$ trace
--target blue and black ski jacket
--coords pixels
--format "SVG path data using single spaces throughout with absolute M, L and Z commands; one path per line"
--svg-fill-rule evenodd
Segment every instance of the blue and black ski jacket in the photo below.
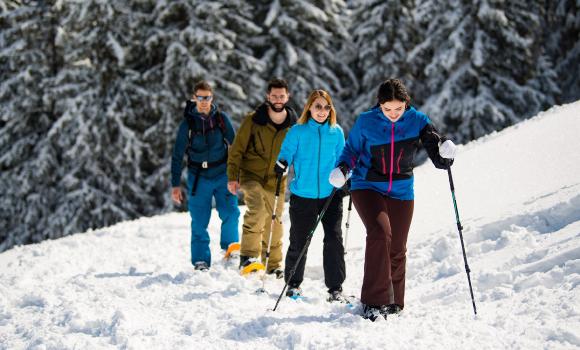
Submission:
M 395 199 L 408 200 L 414 199 L 413 177 L 414 159 L 418 149 L 422 143 L 432 161 L 437 168 L 446 169 L 448 165 L 438 152 L 438 144 L 446 140 L 433 126 L 428 116 L 412 107 L 408 108 L 400 118 L 394 123 L 384 116 L 379 106 L 373 108 L 360 114 L 348 136 L 344 150 L 339 161 L 352 170 L 351 185 L 351 190 L 370 189 Z

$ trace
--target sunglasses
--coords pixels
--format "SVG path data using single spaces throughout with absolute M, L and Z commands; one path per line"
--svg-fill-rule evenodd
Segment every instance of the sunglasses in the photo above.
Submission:
M 317 103 L 312 107 L 317 111 L 319 111 L 323 109 L 326 111 L 330 111 L 331 110 L 331 106 L 329 105 L 322 106 L 322 105 Z
M 196 94 L 195 98 L 200 102 L 205 101 L 210 101 L 212 99 L 212 95 L 206 96 L 197 96 Z

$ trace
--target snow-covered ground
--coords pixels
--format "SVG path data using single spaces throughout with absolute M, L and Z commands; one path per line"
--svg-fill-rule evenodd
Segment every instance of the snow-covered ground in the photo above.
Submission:
M 580 348 L 580 102 L 554 108 L 528 121 L 462 147 L 452 169 L 478 313 L 474 317 L 446 173 L 428 163 L 416 169 L 416 209 L 409 240 L 406 307 L 402 315 L 373 323 L 358 316 L 359 309 L 327 303 L 323 280 L 321 232 L 316 233 L 309 251 L 305 281 L 302 287 L 308 299 L 296 301 L 283 298 L 277 311 L 271 311 L 284 284 L 278 280 L 266 280 L 267 295 L 253 293 L 262 285 L 258 277 L 239 277 L 236 267 L 223 263 L 217 241 L 219 222 L 215 213 L 210 224 L 214 262 L 210 272 L 196 272 L 189 264 L 189 215 L 176 213 L 122 223 L 112 227 L 29 246 L 18 247 L 0 254 L 0 349 L 89 349 L 112 348 L 135 349 L 320 349 L 563 349 Z M 353 209 L 348 240 L 346 294 L 360 295 L 364 253 L 364 229 L 358 216 Z M 288 233 L 289 225 L 287 211 L 283 218 Z

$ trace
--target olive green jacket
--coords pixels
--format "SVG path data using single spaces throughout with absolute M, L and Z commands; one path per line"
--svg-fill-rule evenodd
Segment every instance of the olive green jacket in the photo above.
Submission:
M 238 181 L 241 183 L 248 181 L 256 181 L 261 183 L 265 190 L 275 191 L 276 179 L 274 168 L 281 146 L 286 134 L 291 126 L 295 124 L 297 117 L 293 109 L 286 107 L 287 112 L 287 118 L 277 129 L 273 124 L 270 119 L 267 112 L 268 108 L 265 102 L 254 111 L 246 115 L 234 139 L 229 151 L 227 165 L 227 171 L 228 181 Z M 284 177 L 281 187 L 282 191 L 285 189 L 286 178 Z

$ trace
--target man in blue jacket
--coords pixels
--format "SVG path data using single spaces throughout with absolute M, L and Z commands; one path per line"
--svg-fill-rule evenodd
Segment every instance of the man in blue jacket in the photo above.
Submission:
M 179 204 L 183 202 L 183 193 L 180 187 L 183 155 L 187 154 L 188 173 L 187 184 L 188 207 L 191 217 L 191 262 L 197 270 L 207 271 L 211 264 L 211 256 L 209 246 L 210 239 L 207 229 L 211 214 L 213 196 L 219 216 L 222 221 L 220 243 L 221 249 L 227 249 L 230 244 L 239 241 L 238 226 L 240 212 L 237 205 L 237 197 L 228 191 L 227 184 L 226 167 L 228 148 L 234 138 L 234 131 L 228 115 L 221 111 L 213 104 L 213 88 L 205 81 L 200 81 L 195 86 L 192 100 L 187 101 L 184 113 L 184 118 L 179 126 L 173 151 L 171 168 L 172 178 L 172 200 Z

